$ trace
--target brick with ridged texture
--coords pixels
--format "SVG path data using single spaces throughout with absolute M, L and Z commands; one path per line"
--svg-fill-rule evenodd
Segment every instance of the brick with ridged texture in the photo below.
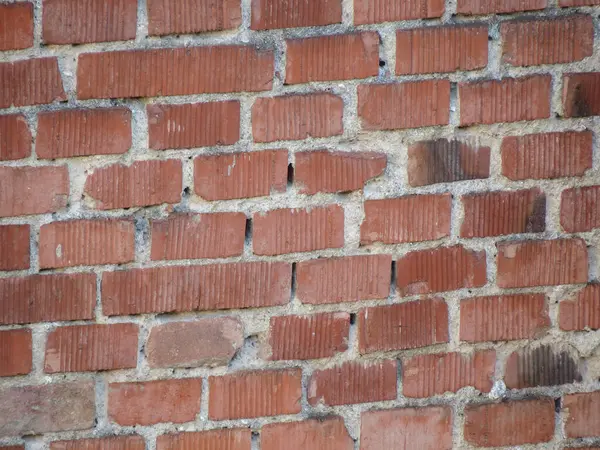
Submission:
M 563 397 L 562 407 L 567 416 L 565 427 L 565 433 L 568 438 L 590 437 L 600 435 L 600 392 L 593 392 L 589 393 L 579 393 L 567 395 Z
M 22 270 L 30 267 L 30 225 L 0 225 L 0 271 Z
M 136 435 L 127 435 L 125 436 L 117 436 L 98 438 L 85 439 L 62 441 L 55 441 L 50 443 L 50 450 L 145 450 L 145 443 L 143 437 Z
M 600 284 L 593 283 L 586 286 L 578 292 L 573 298 L 564 300 L 559 303 L 559 313 L 558 322 L 561 329 L 567 331 L 582 330 L 589 329 L 593 330 L 600 329 Z
M 562 93 L 564 117 L 583 117 L 600 115 L 600 72 L 592 72 L 590 73 L 568 73 L 563 75 L 563 93 Z
M 457 5 L 457 12 L 460 14 L 473 15 L 496 14 L 512 13 L 526 11 L 540 10 L 546 8 L 548 0 L 458 0 Z
M 399 2 L 395 0 L 354 0 L 354 23 L 356 25 L 407 20 L 437 18 L 442 16 L 445 10 L 445 4 L 444 0 L 406 0 Z
M 567 189 L 562 192 L 561 199 L 560 221 L 564 230 L 570 233 L 592 231 L 593 229 L 600 228 L 600 186 L 587 186 L 582 187 Z
M 21 114 L 0 115 L 0 161 L 18 160 L 30 156 L 31 152 L 31 148 L 32 136 L 27 123 L 25 116 Z
M 0 5 L 0 51 L 24 49 L 33 46 L 34 35 L 33 3 L 27 2 L 12 3 Z
M 30 329 L 17 329 L 0 331 L 0 377 L 3 377 L 28 374 L 32 368 L 32 334 Z
M 332 416 L 322 419 L 312 419 L 296 422 L 267 424 L 261 428 L 261 450 L 278 450 L 284 448 L 288 450 L 354 450 L 354 442 L 348 433 L 343 418 L 336 416 Z
M 286 28 L 329 25 L 342 22 L 342 0 L 313 0 L 309 2 L 294 0 L 283 2 L 279 0 L 251 0 L 251 21 L 250 28 L 253 30 L 266 30 L 280 28 Z
M 157 450 L 181 450 L 196 449 L 219 450 L 251 450 L 252 436 L 252 431 L 248 428 L 229 428 L 225 429 L 219 429 L 197 432 L 186 432 L 171 434 L 165 434 L 157 436 L 156 445 Z
M 12 106 L 25 106 L 51 103 L 55 101 L 63 101 L 67 99 L 63 86 L 62 80 L 58 65 L 57 57 L 48 57 L 0 63 L 0 79 L 4 81 L 0 86 L 0 108 L 6 108 Z

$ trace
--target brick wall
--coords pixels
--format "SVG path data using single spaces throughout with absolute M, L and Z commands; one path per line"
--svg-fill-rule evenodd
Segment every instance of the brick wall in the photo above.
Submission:
M 300 450 L 461 449 L 538 444 L 535 449 L 600 448 L 600 159 L 599 0 L 38 0 L 0 3 L 0 450 Z

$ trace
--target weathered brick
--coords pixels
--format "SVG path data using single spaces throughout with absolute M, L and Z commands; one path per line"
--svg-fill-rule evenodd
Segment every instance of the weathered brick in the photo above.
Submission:
M 564 7 L 586 6 L 589 6 L 600 5 L 600 0 L 559 0 L 559 6 Z
M 600 115 L 600 72 L 592 72 L 590 73 L 571 73 L 563 75 L 563 91 L 562 96 L 564 117 L 583 117 Z
M 484 286 L 487 280 L 485 251 L 471 251 L 459 245 L 449 247 L 440 247 L 436 249 L 410 252 L 397 261 L 397 286 L 401 294 L 405 296 L 457 290 L 463 288 Z
M 252 431 L 248 428 L 230 428 L 226 429 L 217 429 L 199 432 L 189 432 L 161 435 L 157 437 L 156 446 L 157 450 L 184 450 L 193 448 L 198 449 L 233 450 L 251 450 L 252 440 Z
M 588 254 L 585 242 L 581 239 L 575 238 L 573 239 L 563 239 L 539 241 L 517 241 L 501 242 L 496 245 L 498 250 L 497 259 L 497 285 L 503 288 L 524 287 L 584 283 L 588 281 Z
M 0 161 L 16 160 L 28 157 L 31 153 L 31 148 L 32 136 L 27 123 L 25 116 L 21 114 L 0 115 Z
M 150 367 L 184 367 L 217 366 L 226 365 L 241 347 L 244 339 L 242 323 L 237 319 L 229 317 L 209 318 L 183 322 L 171 322 L 154 326 L 151 330 L 145 348 L 145 353 Z
M 136 97 L 166 96 L 211 93 L 220 93 L 271 90 L 274 69 L 274 57 L 272 51 L 261 51 L 249 46 L 224 46 L 210 47 L 199 47 L 173 48 L 141 50 L 129 50 L 100 53 L 86 53 L 79 55 L 77 75 L 77 95 L 79 99 L 100 98 Z
M 211 420 L 219 420 L 295 414 L 301 411 L 301 398 L 302 394 L 301 381 L 301 370 L 297 369 L 287 370 L 270 370 L 234 373 L 229 375 L 209 377 L 209 410 L 208 415 Z
M 283 262 L 250 262 L 246 263 L 221 264 L 196 266 L 177 266 L 110 272 L 103 273 L 102 290 L 103 313 L 107 315 L 125 315 L 158 312 L 175 312 L 203 310 L 251 308 L 281 305 L 289 302 L 291 283 L 291 265 Z
M 361 354 L 379 351 L 400 350 L 424 347 L 435 344 L 448 342 L 448 308 L 443 299 L 433 298 L 404 303 L 366 308 L 361 310 L 359 314 L 359 350 Z
M 137 366 L 138 343 L 138 325 L 130 323 L 117 323 L 115 324 L 99 324 L 76 326 L 60 327 L 49 333 L 47 340 L 44 367 L 45 373 L 66 372 L 77 372 L 133 368 Z
M 398 198 L 377 200 L 368 200 L 364 202 L 365 216 L 360 229 L 361 236 L 360 241 L 361 245 L 367 245 L 377 242 L 388 244 L 425 241 L 440 239 L 450 234 L 452 199 L 450 194 L 412 195 Z
M 67 166 L 23 166 L 19 167 L 0 167 L 0 217 L 4 217 L 39 214 L 55 212 L 67 206 L 69 191 L 69 176 Z
M 24 106 L 51 103 L 55 101 L 62 101 L 67 100 L 62 81 L 56 57 L 46 57 L 0 63 L 0 78 L 3 82 L 0 86 L 0 108 L 6 108 L 12 106 Z
M 38 113 L 38 125 L 36 141 L 36 153 L 38 157 L 48 159 L 111 154 L 121 154 L 127 152 L 132 145 L 131 112 L 128 108 L 102 108 L 100 109 L 73 109 L 57 111 L 47 111 Z
M 547 5 L 547 0 L 458 0 L 457 5 L 457 12 L 460 14 L 472 15 L 495 14 L 502 14 L 544 9 Z
M 340 205 L 330 205 L 323 207 L 318 207 L 311 209 L 282 209 L 272 210 L 265 213 L 255 213 L 253 217 L 253 252 L 258 255 L 274 255 L 299 252 L 308 252 L 321 249 L 332 248 L 341 248 L 344 244 L 344 212 Z
M 286 40 L 287 51 L 286 62 L 286 84 L 306 83 L 310 82 L 367 78 L 377 76 L 379 71 L 379 35 L 375 32 L 362 32 L 352 34 L 324 36 Z
M 266 30 L 270 29 L 315 26 L 327 25 L 342 22 L 342 0 L 314 0 L 310 2 L 296 2 L 292 4 L 284 3 L 278 0 L 252 0 L 251 5 L 251 23 L 250 28 L 254 30 Z
M 333 416 L 322 419 L 311 419 L 299 422 L 278 423 L 268 424 L 262 427 L 261 432 L 261 450 L 278 450 L 284 448 L 288 450 L 354 450 L 354 442 L 348 433 L 342 418 L 337 416 Z
M 108 389 L 108 416 L 111 421 L 123 426 L 150 425 L 162 422 L 183 423 L 194 420 L 200 409 L 200 401 L 202 389 L 202 379 L 196 378 L 185 378 L 183 379 L 173 379 L 125 383 L 110 383 Z
M 312 94 L 292 95 L 273 97 L 263 97 L 256 100 L 252 108 L 252 128 L 254 140 L 258 142 L 270 142 L 282 140 L 299 140 L 311 137 L 327 137 L 343 134 L 343 100 L 338 96 L 328 93 L 310 93 Z
M 288 316 L 276 316 L 270 318 L 270 334 L 271 360 L 303 360 L 333 357 L 338 353 L 346 351 L 348 346 L 350 323 L 350 314 L 342 312 L 327 313 L 299 316 L 292 315 Z
M 33 3 L 27 2 L 13 3 L 0 5 L 0 51 L 15 50 L 28 48 L 33 46 L 33 31 L 34 27 L 33 18 Z
M 315 370 L 312 374 L 308 387 L 308 400 L 311 405 L 323 404 L 328 405 L 340 405 L 395 400 L 397 396 L 397 362 L 392 360 L 370 362 L 352 361 L 327 369 Z
M 22 270 L 30 268 L 30 225 L 0 225 L 0 271 Z
M 401 2 L 394 0 L 354 0 L 354 22 L 356 25 L 407 20 L 436 18 L 443 15 L 445 8 L 445 4 L 444 0 L 405 0 Z
M 450 83 L 446 80 L 428 80 L 422 81 L 389 84 L 370 84 L 358 86 L 358 112 L 364 130 L 387 130 L 413 128 L 441 125 L 446 125 L 449 121 L 450 99 Z
M 194 190 L 196 194 L 209 201 L 233 199 L 251 197 L 267 196 L 272 193 L 285 191 L 287 186 L 288 150 L 266 150 L 240 153 L 217 155 L 202 155 L 195 158 L 194 163 Z
M 28 374 L 32 368 L 32 335 L 30 329 L 23 328 L 17 329 L 0 331 L 0 377 L 3 377 Z
M 181 214 L 173 215 L 166 219 L 151 221 L 151 260 L 165 260 L 211 258 L 221 258 L 242 255 L 245 239 L 246 216 L 242 213 L 214 213 L 210 214 Z
M 582 187 L 567 189 L 562 192 L 561 199 L 560 219 L 563 229 L 570 233 L 591 231 L 596 228 L 600 228 L 600 186 L 587 186 Z
M 574 298 L 565 300 L 559 303 L 559 325 L 562 330 L 569 331 L 591 329 L 593 330 L 600 329 L 600 284 L 589 284 L 579 291 Z
M 571 438 L 575 438 L 593 436 L 600 436 L 600 392 L 592 392 L 590 393 L 580 393 L 565 395 L 563 399 L 563 410 L 565 410 L 567 417 L 565 425 L 565 432 L 567 437 Z
M 84 439 L 64 441 L 55 441 L 50 443 L 50 450 L 145 450 L 145 443 L 143 437 L 136 435 L 125 435 L 123 436 L 115 436 L 100 438 Z

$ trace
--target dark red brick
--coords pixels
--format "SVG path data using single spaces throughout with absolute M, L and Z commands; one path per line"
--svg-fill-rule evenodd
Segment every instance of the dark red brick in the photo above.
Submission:
M 0 161 L 16 160 L 28 157 L 31 153 L 31 148 L 32 136 L 27 123 L 25 116 L 21 114 L 0 115 Z
M 564 117 L 583 117 L 600 115 L 600 72 L 591 72 L 589 73 L 569 73 L 563 75 L 563 91 L 562 96 Z
M 30 225 L 0 225 L 0 270 L 5 271 L 29 269 L 30 265 Z
M 0 63 L 0 78 L 3 82 L 0 86 L 0 108 L 7 108 L 11 106 L 23 106 L 43 104 L 67 100 L 56 56 L 55 57 L 37 58 Z
M 33 46 L 33 35 L 34 31 L 33 14 L 33 3 L 27 2 L 20 2 L 0 5 L 0 51 L 15 50 L 28 48 Z
M 576 294 L 574 298 L 565 300 L 559 303 L 559 315 L 558 322 L 561 329 L 567 331 L 582 330 L 589 329 L 593 330 L 600 329 L 600 284 L 593 283 L 587 285 Z
M 251 23 L 250 28 L 254 30 L 266 30 L 270 29 L 315 26 L 327 25 L 342 22 L 342 0 L 313 0 L 310 2 L 297 2 L 292 4 L 284 3 L 278 0 L 251 0 Z
M 32 368 L 32 334 L 30 329 L 21 328 L 17 329 L 0 331 L 0 377 L 4 377 L 29 374 Z
M 562 192 L 561 199 L 560 219 L 563 229 L 570 233 L 592 231 L 593 229 L 600 228 L 600 186 L 587 186 L 585 187 L 567 189 Z

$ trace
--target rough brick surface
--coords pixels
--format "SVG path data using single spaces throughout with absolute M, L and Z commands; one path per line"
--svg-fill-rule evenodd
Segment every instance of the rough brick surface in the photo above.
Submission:
M 459 14 L 474 15 L 511 13 L 544 9 L 547 5 L 547 0 L 457 0 L 457 11 Z
M 562 192 L 561 199 L 561 224 L 564 230 L 570 233 L 575 232 L 580 232 L 591 231 L 596 228 L 600 228 L 600 186 L 588 186 L 586 187 L 568 189 Z
M 30 265 L 30 229 L 29 225 L 0 225 L 0 270 L 5 271 L 29 269 Z
M 559 4 L 561 7 L 582 6 L 587 6 L 600 5 L 600 0 L 559 0 Z
M 53 450 L 144 450 L 145 446 L 144 440 L 141 436 L 135 435 L 128 435 L 124 436 L 120 436 L 100 438 L 84 439 L 65 441 L 55 441 L 50 443 L 50 449 Z
M 247 428 L 240 429 L 221 429 L 199 432 L 191 432 L 172 434 L 165 434 L 157 437 L 156 446 L 157 450 L 183 450 L 191 448 L 203 448 L 219 450 L 251 450 L 252 436 L 251 430 Z
M 559 325 L 561 329 L 568 331 L 590 329 L 600 329 L 600 284 L 589 284 L 579 291 L 573 298 L 565 300 L 559 303 Z
M 33 3 L 27 2 L 20 2 L 0 5 L 0 51 L 23 49 L 33 46 L 33 31 L 34 27 L 33 18 Z
M 32 368 L 32 335 L 30 329 L 17 329 L 0 331 L 0 377 L 4 377 L 28 374 Z
M 53 57 L 12 61 L 0 63 L 0 79 L 4 80 L 0 87 L 0 108 L 6 108 L 12 106 L 22 106 L 44 104 L 66 100 L 66 96 L 59 70 L 57 58 Z
M 563 91 L 562 95 L 563 103 L 563 112 L 565 117 L 582 117 L 600 115 L 600 73 L 594 72 L 593 73 L 567 74 L 563 75 Z
M 354 20 L 356 25 L 371 23 L 387 22 L 403 20 L 408 20 L 432 18 L 441 17 L 445 9 L 444 0 L 407 0 L 402 2 L 398 2 L 394 0 L 354 0 Z
M 565 432 L 567 437 L 574 438 L 600 435 L 600 392 L 573 394 L 564 396 L 562 408 L 566 410 L 568 416 L 565 425 Z
M 322 420 L 318 419 L 311 419 L 306 421 L 265 425 L 262 429 L 261 436 L 261 448 L 264 450 L 277 450 L 283 448 L 290 450 L 354 450 L 354 442 L 348 433 L 342 418 L 333 416 Z
M 251 29 L 256 30 L 266 30 L 270 29 L 315 26 L 332 24 L 341 22 L 342 18 L 342 0 L 314 0 L 310 2 L 296 2 L 290 3 L 277 0 L 251 0 Z
M 28 157 L 31 153 L 31 146 L 32 136 L 24 116 L 20 114 L 12 114 L 0 116 L 0 161 L 16 160 Z

